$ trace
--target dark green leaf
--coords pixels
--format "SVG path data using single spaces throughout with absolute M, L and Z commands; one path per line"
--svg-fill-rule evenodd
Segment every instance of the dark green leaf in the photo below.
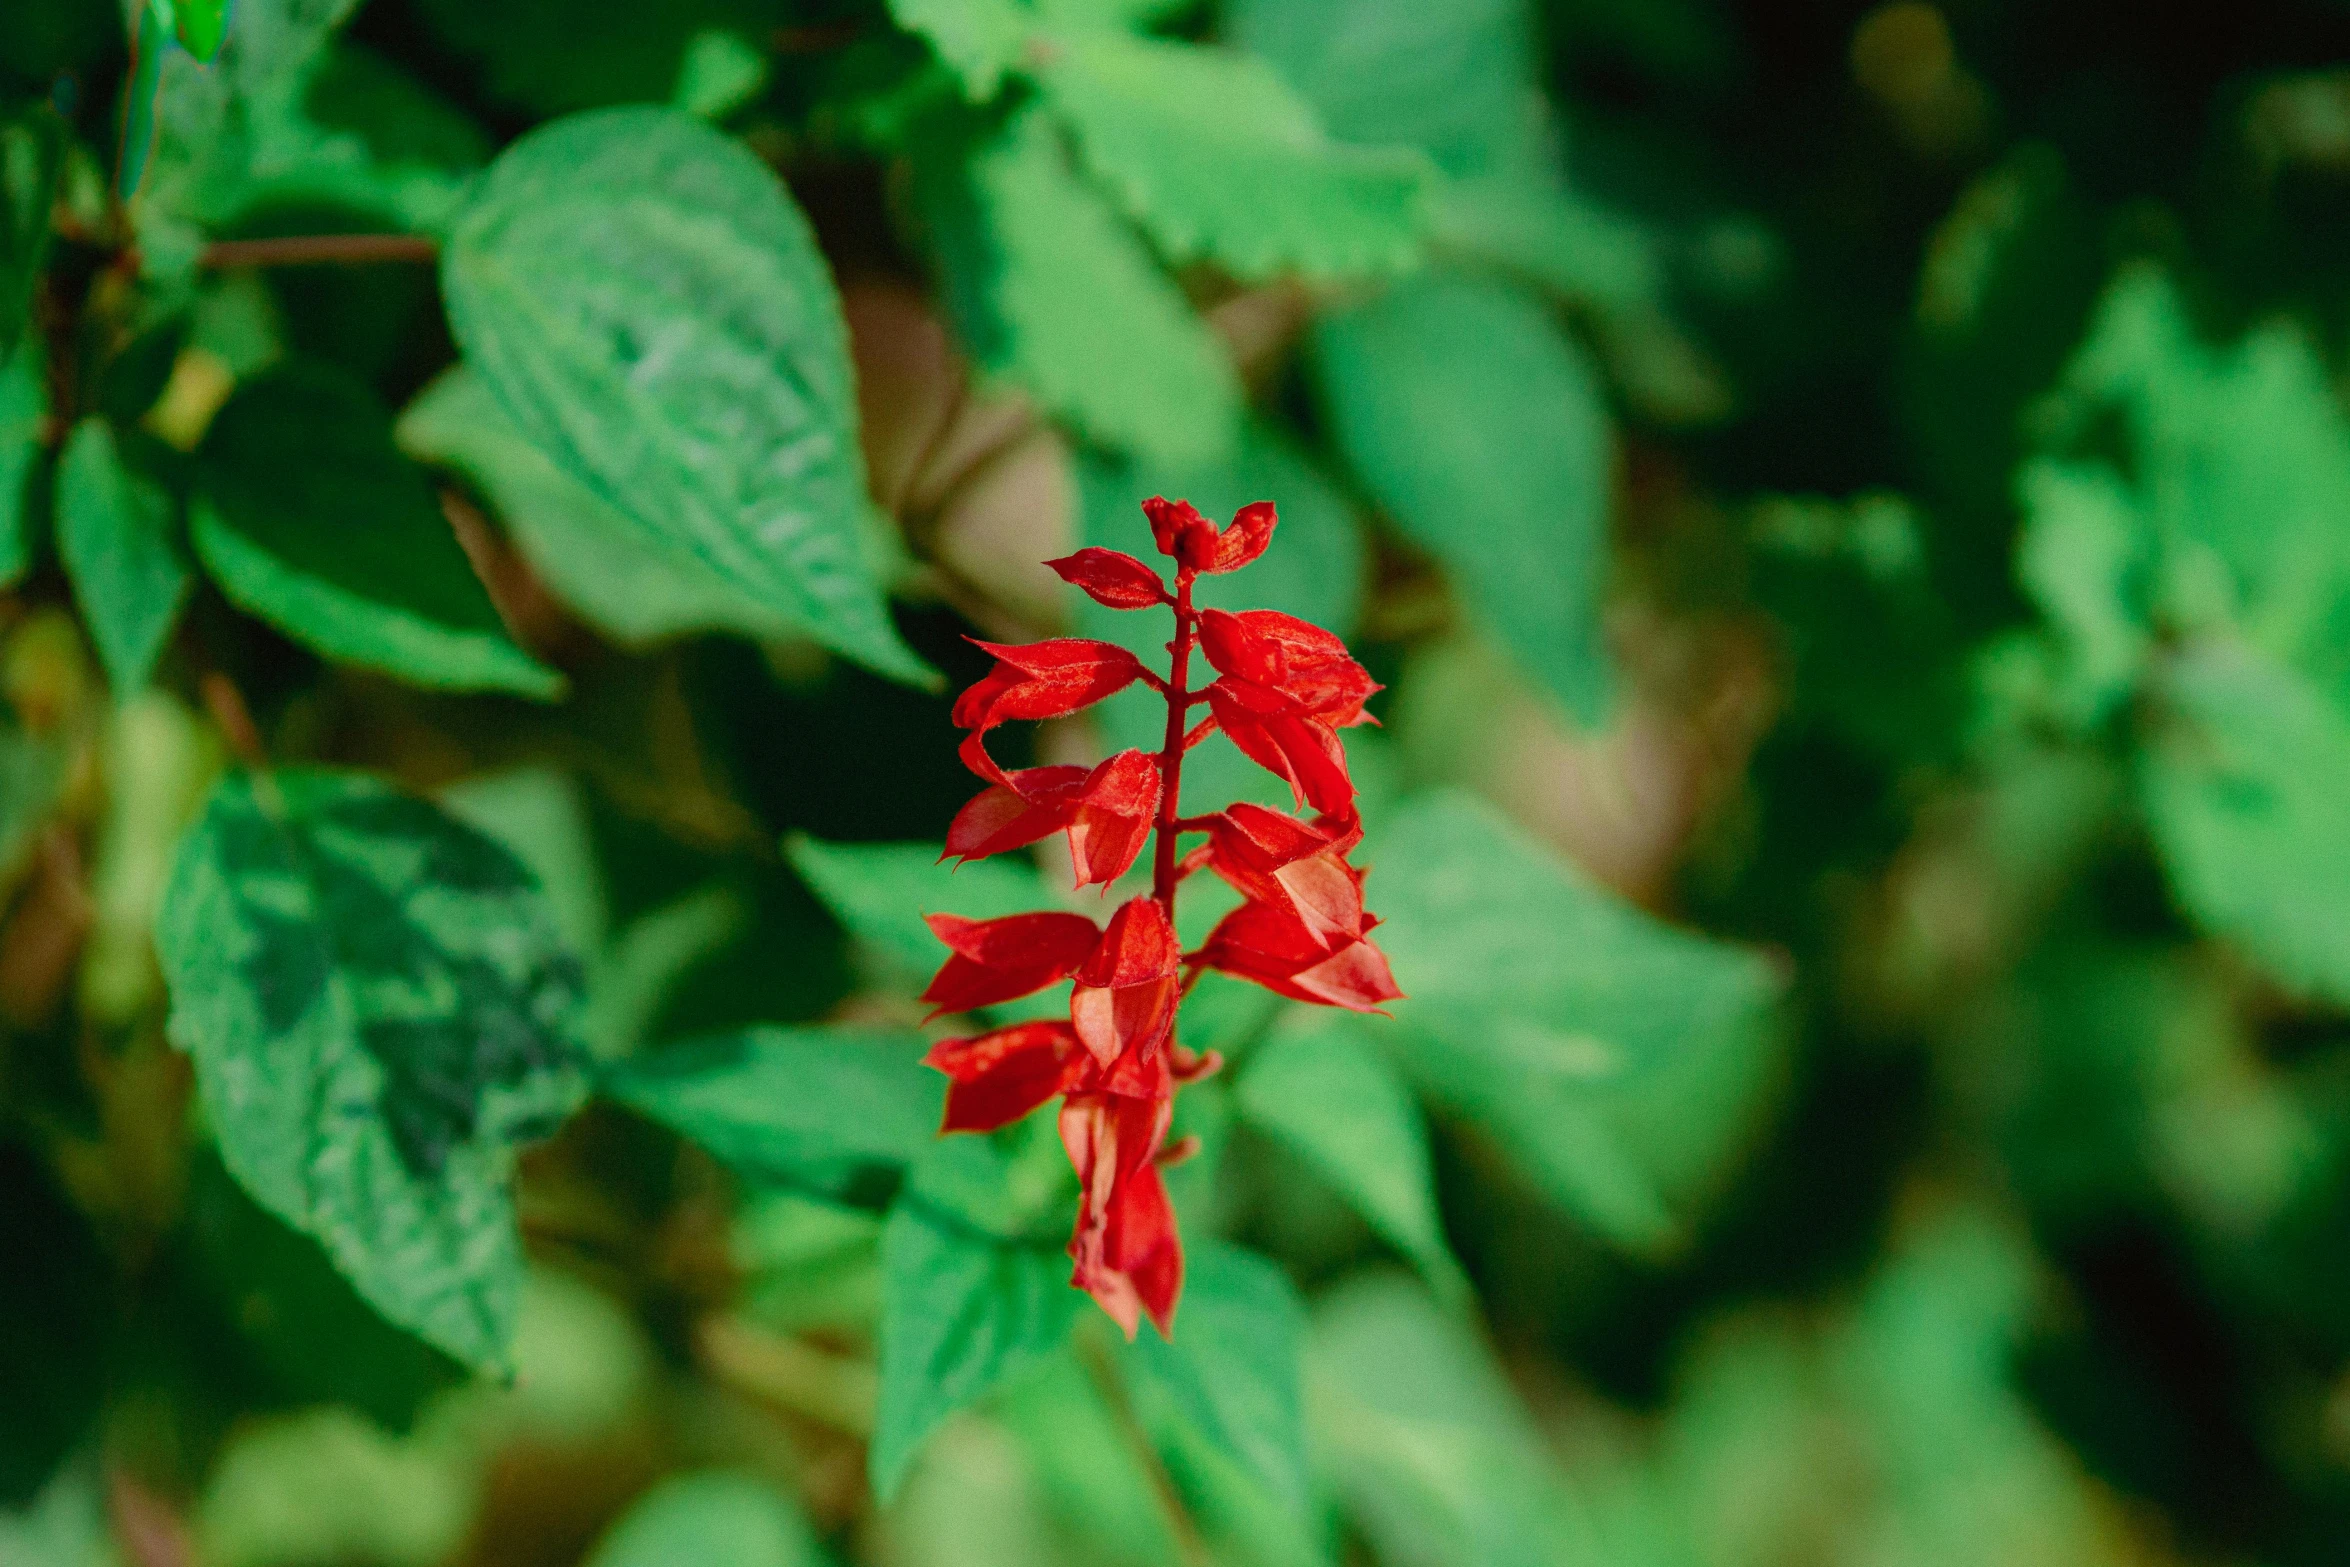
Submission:
M 1357 474 L 1408 536 L 1443 562 L 1468 609 L 1577 716 L 1592 721 L 1605 709 L 1608 685 L 1600 609 L 1605 583 L 1612 454 L 1609 420 L 1598 379 L 1586 359 L 1538 301 L 1506 285 L 1459 276 L 1433 276 L 1399 285 L 1375 301 L 1324 319 L 1317 332 L 1322 392 L 1340 443 Z
M 821 1567 L 828 1559 L 805 1518 L 773 1485 L 746 1474 L 709 1471 L 670 1477 L 637 1501 L 602 1538 L 587 1559 L 587 1567 Z
M 39 343 L 28 337 L 0 362 L 0 587 L 14 585 L 29 570 L 38 546 L 37 523 L 33 502 L 33 478 L 43 453 L 42 440 L 48 413 L 48 395 Z
M 1310 1504 L 1299 1377 L 1304 1318 L 1298 1300 L 1285 1275 L 1265 1261 L 1228 1244 L 1195 1242 L 1186 1259 L 1185 1287 L 1171 1343 L 1145 1329 L 1132 1344 L 1127 1361 L 1153 1396 L 1162 1398 L 1277 1499 L 1302 1515 Z
M 67 128 L 57 114 L 43 106 L 12 120 L 0 120 L 0 357 L 17 348 L 28 320 L 33 291 L 49 251 L 58 186 L 69 141 Z
M 1674 1238 L 1677 1205 L 1693 1194 L 1729 1150 L 1774 1059 L 1766 1023 L 1780 983 L 1756 953 L 1675 929 L 1625 904 L 1471 797 L 1442 792 L 1409 802 L 1375 843 L 1371 901 L 1388 919 L 1377 935 L 1409 1000 L 1394 1003 L 1399 1028 L 1349 1016 L 1330 1025 L 1387 1039 L 1429 1090 L 1511 1154 L 1545 1195 L 1622 1242 L 1655 1247 Z
M 889 0 L 890 13 L 900 26 L 923 36 L 962 81 L 966 94 L 975 101 L 991 99 L 1007 74 L 1018 68 L 1024 47 L 1040 19 L 1022 0 Z
M 1050 107 L 1070 126 L 1086 166 L 1173 260 L 1214 260 L 1239 277 L 1260 278 L 1289 273 L 1334 277 L 1401 270 L 1417 258 L 1431 181 L 1425 159 L 1407 149 L 1354 147 L 1329 140 L 1309 109 L 1263 61 L 1235 51 L 1146 38 L 1108 29 L 1073 28 L 1057 31 L 1034 52 L 1033 73 Z
M 2291 989 L 2338 1003 L 2350 1001 L 2350 929 L 2340 915 L 2350 888 L 2350 799 L 2341 786 L 2350 773 L 2350 721 L 2305 678 L 2241 648 L 2211 644 L 2166 661 L 2155 687 L 2162 711 L 2142 751 L 2142 785 L 2148 820 L 2183 904 L 2206 929 L 2235 942 Z
M 534 569 L 553 591 L 600 626 L 629 641 L 650 641 L 695 631 L 732 630 L 768 640 L 790 634 L 793 625 L 775 607 L 738 588 L 696 556 L 647 546 L 629 522 L 525 439 L 473 371 L 459 365 L 432 383 L 404 411 L 395 430 L 402 448 L 417 460 L 452 467 L 486 494 Z
M 145 685 L 178 617 L 193 578 L 178 535 L 178 505 L 161 483 L 126 462 L 106 421 L 92 416 L 76 427 L 61 456 L 56 477 L 57 541 L 59 555 L 117 698 L 127 698 Z
M 171 1037 L 192 1055 L 211 1125 L 228 1168 L 264 1207 L 317 1238 L 361 1294 L 384 1315 L 464 1362 L 488 1370 L 506 1366 L 523 1266 L 509 1182 L 516 1146 L 552 1132 L 585 1093 L 580 1051 L 568 1032 L 582 979 L 527 871 L 499 846 L 430 805 L 357 774 L 293 770 L 224 778 L 181 847 L 157 920 L 157 948 L 171 993 Z
M 606 1094 L 697 1142 L 722 1161 L 755 1178 L 806 1187 L 869 1206 L 894 1193 L 903 1165 L 933 1144 L 941 1116 L 945 1079 L 921 1064 L 925 1040 L 912 1031 L 773 1026 L 647 1053 L 611 1069 L 602 1086 Z
M 1330 1026 L 1329 1020 L 1296 1008 L 1286 1015 L 1263 1049 L 1249 1058 L 1238 1080 L 1237 1097 L 1245 1121 L 1289 1148 L 1356 1208 L 1379 1235 L 1419 1268 L 1438 1294 L 1457 1304 L 1467 1299 L 1468 1285 L 1449 1247 L 1438 1212 L 1427 1133 L 1408 1087 L 1382 1051 L 1359 1030 Z
M 192 533 L 197 553 L 229 599 L 327 656 L 386 671 L 422 685 L 459 689 L 504 689 L 547 698 L 561 690 L 562 678 L 514 646 L 442 514 L 425 476 L 394 449 L 385 415 L 361 386 L 324 367 L 293 365 L 274 371 L 240 389 L 214 422 L 202 450 Z
M 1032 1369 L 1065 1342 L 1083 1299 L 1068 1283 L 1069 1261 L 1057 1243 L 1016 1240 L 971 1223 L 948 1205 L 922 1196 L 929 1180 L 919 1180 L 916 1189 L 892 1211 L 883 1234 L 884 1303 L 881 1330 L 881 1397 L 869 1466 L 875 1490 L 885 1499 L 897 1492 L 923 1440 L 950 1414 L 972 1405 Z M 938 1146 L 925 1165 L 973 1165 L 949 1182 L 984 1189 L 1005 1185 L 1008 1168 L 982 1140 L 960 1136 Z
M 844 326 L 829 272 L 804 218 L 770 170 L 740 144 L 679 111 L 636 107 L 582 115 L 540 128 L 507 149 L 486 176 L 444 250 L 443 279 L 452 327 L 470 363 L 527 438 L 632 522 L 640 548 L 688 555 L 839 651 L 897 678 L 925 680 L 930 672 L 897 638 L 878 584 Z
M 651 6 L 639 0 L 505 0 L 485 5 L 473 0 L 420 0 L 415 9 L 422 21 L 457 51 L 478 63 L 487 92 L 541 116 L 620 104 L 669 100 L 694 39 L 708 30 L 722 29 L 759 40 L 809 14 L 785 0 L 666 0 Z
M 975 919 L 994 918 L 1044 907 L 1052 902 L 1034 868 L 1014 856 L 999 857 L 957 866 L 944 865 L 938 846 L 925 844 L 830 844 L 796 835 L 785 846 L 792 865 L 862 945 L 881 963 L 886 979 L 918 989 L 945 959 L 946 951 L 924 922 L 925 914 L 947 913 Z
M 1044 115 L 1027 110 L 975 149 L 957 139 L 930 146 L 917 163 L 917 193 L 942 274 L 942 290 L 969 349 L 984 368 L 1019 385 L 1095 441 L 1166 463 L 1196 466 L 1228 454 L 1238 427 L 1241 397 L 1236 375 L 1213 334 L 1123 221 L 1071 171 L 1064 147 Z

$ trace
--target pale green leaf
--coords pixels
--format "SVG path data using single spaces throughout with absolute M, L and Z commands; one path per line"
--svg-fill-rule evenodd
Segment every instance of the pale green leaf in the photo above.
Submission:
M 1302 1515 L 1310 1505 L 1300 1381 L 1304 1314 L 1289 1280 L 1270 1263 L 1236 1247 L 1213 1241 L 1188 1250 L 1183 1291 L 1171 1342 L 1145 1328 L 1128 1348 L 1126 1361 L 1144 1398 L 1161 1399 L 1286 1508 Z
M 1006 1167 L 984 1140 L 957 1136 L 935 1149 L 915 1184 L 890 1214 L 882 1238 L 884 1301 L 880 1335 L 881 1399 L 868 1463 L 875 1490 L 885 1500 L 895 1494 L 925 1438 L 949 1415 L 977 1403 L 1035 1368 L 1066 1341 L 1083 1299 L 1068 1283 L 1069 1263 L 1058 1236 L 1034 1237 L 982 1227 L 952 1203 L 928 1195 L 932 1184 L 983 1188 L 1007 1183 Z
M 946 1079 L 921 1064 L 925 1041 L 912 1030 L 869 1030 L 824 1026 L 763 1026 L 737 1034 L 654 1050 L 607 1069 L 602 1092 L 698 1143 L 723 1162 L 757 1179 L 814 1189 L 865 1205 L 887 1199 L 907 1162 L 933 1144 L 941 1117 Z
M 494 1371 L 507 1365 L 523 1266 L 509 1181 L 517 1146 L 553 1131 L 585 1093 L 580 1051 L 568 1030 L 582 978 L 528 872 L 498 845 L 432 806 L 356 774 L 292 770 L 224 778 L 183 843 L 157 919 L 156 944 L 171 994 L 170 1036 L 192 1056 L 209 1121 L 228 1168 L 264 1207 L 318 1239 L 359 1293 L 388 1318 L 470 1365 Z
M 2018 542 L 2017 576 L 2057 631 L 2067 660 L 2061 699 L 2074 722 L 2095 722 L 2127 695 L 2151 646 L 2144 604 L 2154 539 L 2117 475 L 2103 465 L 2062 463 L 2044 459 L 2025 465 L 2016 482 L 2026 521 Z
M 1609 679 L 1602 635 L 1612 464 L 1610 423 L 1598 378 L 1584 355 L 1537 300 L 1505 284 L 1461 276 L 1433 276 L 1400 284 L 1378 299 L 1323 319 L 1316 334 L 1322 395 L 1341 447 L 1363 483 L 1405 533 L 1442 562 L 1470 612 L 1577 717 L 1594 721 L 1606 707 Z
M 840 652 L 896 677 L 924 681 L 933 675 L 896 635 L 876 573 L 846 334 L 832 278 L 805 219 L 773 173 L 741 144 L 675 109 L 621 108 L 579 115 L 538 128 L 505 150 L 484 178 L 444 248 L 442 278 L 452 328 L 469 362 L 527 438 L 630 522 L 639 548 L 689 556 Z
M 889 13 L 901 27 L 921 35 L 961 80 L 966 95 L 976 102 L 993 97 L 1007 75 L 1019 66 L 1024 48 L 1040 19 L 1022 0 L 889 0 Z
M 49 252 L 53 228 L 53 211 L 70 140 L 66 124 L 56 111 L 46 104 L 0 122 L 0 360 L 17 349 L 30 317 L 33 294 Z
M 739 588 L 698 556 L 653 546 L 621 515 L 527 440 L 474 372 L 460 364 L 434 381 L 403 412 L 395 429 L 399 445 L 417 460 L 454 469 L 485 494 L 534 570 L 553 592 L 604 629 L 629 642 L 648 642 L 696 631 L 731 630 L 768 641 L 791 634 L 793 624 L 775 606 Z
M 985 369 L 1016 384 L 1098 443 L 1174 464 L 1209 464 L 1228 453 L 1236 436 L 1242 399 L 1237 377 L 1217 339 L 1140 241 L 1098 195 L 1078 178 L 1046 116 L 1027 110 L 975 149 L 957 141 L 934 146 L 917 163 L 917 194 L 941 275 L 941 289 L 968 349 Z
M 15 1567 L 113 1567 L 119 1559 L 113 1547 L 99 1471 L 95 1463 L 73 1462 L 59 1468 L 37 1495 L 21 1511 L 0 1510 L 0 1559 Z
M 766 88 L 771 73 L 768 57 L 737 32 L 715 28 L 696 33 L 685 46 L 672 99 L 675 106 L 699 118 L 719 121 L 747 105 Z
M 1437 1207 L 1428 1136 L 1408 1087 L 1374 1040 L 1304 1009 L 1291 1010 L 1261 1050 L 1249 1057 L 1238 1079 L 1237 1099 L 1246 1122 L 1286 1147 L 1355 1207 L 1378 1234 L 1421 1271 L 1433 1289 L 1456 1305 L 1468 1297 L 1468 1285 L 1446 1239 Z
M 1016 856 L 999 856 L 956 866 L 944 863 L 938 846 L 925 844 L 831 844 L 796 835 L 784 845 L 791 864 L 892 979 L 919 988 L 944 960 L 946 951 L 924 922 L 925 914 L 947 913 L 975 919 L 997 918 L 1053 905 L 1034 867 Z
M 93 415 L 76 426 L 59 461 L 56 482 L 57 550 L 114 692 L 125 699 L 145 686 L 189 591 L 193 576 L 177 534 L 179 520 L 176 500 L 157 480 L 126 462 L 106 421 Z
M 1393 1004 L 1399 1027 L 1365 1019 L 1343 1019 L 1339 1027 L 1381 1033 L 1430 1092 L 1504 1150 L 1547 1197 L 1622 1243 L 1655 1248 L 1676 1238 L 1680 1208 L 1715 1173 L 1746 1123 L 1776 1058 L 1767 1022 L 1780 982 L 1758 954 L 1677 929 L 1629 906 L 1470 796 L 1446 792 L 1409 800 L 1373 844 L 1372 903 L 1387 919 L 1377 936 L 1408 999 Z
M 2350 891 L 2350 798 L 2341 785 L 2350 775 L 2350 720 L 2304 677 L 2242 648 L 2205 644 L 2165 662 L 2154 685 L 2160 713 L 2142 743 L 2141 781 L 2147 818 L 2181 901 L 2201 925 L 2238 946 L 2291 989 L 2337 1003 L 2350 1001 L 2350 928 L 2341 915 Z
M 201 452 L 192 534 L 197 554 L 230 600 L 329 657 L 389 672 L 418 684 L 453 689 L 501 689 L 547 698 L 562 690 L 562 678 L 514 645 L 442 514 L 427 481 L 393 446 L 384 414 L 362 386 L 323 366 L 287 365 L 243 386 L 213 422 Z
M 15 584 L 30 568 L 38 545 L 37 520 L 33 505 L 33 477 L 43 455 L 42 436 L 49 408 L 42 357 L 37 340 L 28 336 L 0 361 L 0 588 Z
M 1399 271 L 1417 260 L 1432 181 L 1426 159 L 1408 149 L 1356 147 L 1330 140 L 1308 107 L 1262 60 L 1233 50 L 1140 37 L 1107 29 L 1073 28 L 1054 33 L 1031 68 L 1046 101 L 1073 131 L 1083 163 L 1174 261 L 1213 260 L 1237 276 L 1254 279 L 1292 273 L 1328 277 Z
M 671 1477 L 637 1500 L 601 1539 L 587 1558 L 586 1567 L 822 1567 L 829 1559 L 800 1511 L 771 1484 L 746 1474 L 706 1471 Z

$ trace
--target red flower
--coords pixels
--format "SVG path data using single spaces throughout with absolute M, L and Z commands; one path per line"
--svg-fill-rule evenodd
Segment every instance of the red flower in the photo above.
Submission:
M 1144 562 L 1123 552 L 1089 546 L 1070 556 L 1045 562 L 1061 577 L 1107 607 L 1124 610 L 1143 609 L 1174 602 L 1162 578 Z
M 979 794 L 960 811 L 949 828 L 943 858 L 953 856 L 969 860 L 1021 847 L 1060 831 L 1068 831 L 1079 887 L 1114 881 L 1130 868 L 1147 839 L 1160 796 L 1159 760 L 1134 749 L 1114 755 L 1089 772 L 1076 766 L 1046 766 L 1002 774 L 1003 781 Z
M 927 925 L 952 954 L 919 998 L 934 1004 L 933 1016 L 968 1011 L 1026 996 L 1075 972 L 1086 963 L 1101 937 L 1092 920 L 1072 913 L 1040 912 L 979 921 L 948 914 L 926 915 Z
M 1077 975 L 1072 996 L 1072 1020 L 1079 1037 L 1098 1064 L 1105 1068 L 1128 1056 L 1147 1066 L 1171 1031 L 1176 1011 L 1181 953 L 1173 927 L 1161 903 L 1150 897 L 1138 897 L 1121 906 Z
M 1225 917 L 1190 961 L 1249 980 L 1290 999 L 1360 1011 L 1379 1011 L 1384 1002 L 1403 998 L 1383 954 L 1367 937 L 1376 920 L 1364 915 L 1361 934 L 1327 943 L 1293 914 L 1269 904 L 1249 901 Z
M 988 1131 L 1060 1098 L 1059 1130 L 1080 1186 L 1071 1278 L 1132 1336 L 1144 1316 L 1170 1334 L 1185 1263 L 1162 1169 L 1177 1087 L 1218 1069 L 1218 1053 L 1189 1050 L 1174 1037 L 1186 966 L 1218 969 L 1299 1001 L 1373 1011 L 1401 994 L 1369 932 L 1379 923 L 1363 906 L 1363 873 L 1346 859 L 1362 837 L 1340 729 L 1369 721 L 1364 704 L 1379 688 L 1334 634 L 1275 611 L 1199 611 L 1192 602 L 1195 577 L 1242 568 L 1265 552 L 1277 524 L 1271 503 L 1252 504 L 1221 530 L 1186 502 L 1154 498 L 1143 505 L 1159 549 L 1177 563 L 1174 586 L 1133 555 L 1091 547 L 1049 564 L 1099 603 L 1122 610 L 1170 607 L 1176 626 L 1163 680 L 1116 645 L 1072 638 L 991 650 L 999 662 L 954 705 L 965 763 L 990 784 L 954 818 L 943 855 L 972 860 L 1067 832 L 1079 886 L 1114 881 L 1136 862 L 1156 826 L 1153 890 L 1118 907 L 1104 929 L 1076 914 L 1038 913 L 982 922 L 934 915 L 930 926 L 953 951 L 923 995 L 944 1013 L 993 1005 L 1072 978 L 1069 1019 L 1024 1023 L 935 1044 L 924 1059 L 949 1077 L 943 1131 Z M 1168 705 L 1164 753 L 1121 752 L 1091 769 L 1049 765 L 1005 773 L 985 751 L 984 734 L 999 722 L 1069 715 L 1139 680 Z M 1179 814 L 1182 761 L 1188 746 L 1217 727 L 1321 814 L 1310 820 L 1242 803 L 1202 818 Z M 1244 896 L 1196 953 L 1181 953 L 1172 914 L 1180 880 L 1204 864 Z M 1220 674 L 1204 688 L 1188 684 L 1194 647 Z M 1176 841 L 1184 831 L 1210 836 L 1186 855 Z M 1204 701 L 1210 715 L 1194 723 L 1188 711 Z
M 1172 1102 L 1108 1094 L 1078 1094 L 1066 1099 L 1058 1121 L 1063 1142 L 1080 1182 L 1080 1212 L 1069 1249 L 1074 1264 L 1072 1283 L 1092 1296 L 1131 1339 L 1145 1313 L 1163 1336 L 1170 1335 L 1183 1276 L 1183 1258 L 1173 1210 L 1156 1162 L 1171 1118 Z

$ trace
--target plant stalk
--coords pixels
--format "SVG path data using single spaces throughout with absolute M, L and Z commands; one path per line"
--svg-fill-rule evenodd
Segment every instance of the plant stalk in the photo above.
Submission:
M 1176 581 L 1176 634 L 1170 645 L 1171 669 L 1164 693 L 1168 710 L 1161 758 L 1162 792 L 1155 831 L 1153 894 L 1172 924 L 1176 889 L 1179 883 L 1177 846 L 1180 829 L 1180 778 L 1186 743 L 1185 715 L 1192 695 L 1187 688 L 1188 661 L 1196 636 L 1196 617 L 1192 602 L 1194 570 L 1179 566 Z

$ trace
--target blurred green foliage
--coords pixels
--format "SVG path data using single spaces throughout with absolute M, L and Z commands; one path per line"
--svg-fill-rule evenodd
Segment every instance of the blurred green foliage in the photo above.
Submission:
M 0 1563 L 8 1567 L 1093 1567 L 1906 1567 L 2337 1563 L 2350 1508 L 2350 9 L 2334 0 L 2155 9 L 2073 0 L 0 0 Z M 1081 906 L 1052 851 L 946 869 L 936 845 L 970 791 L 948 706 L 997 642 L 1073 632 L 1156 652 L 1157 617 L 1105 615 L 1038 564 L 1087 543 L 1134 550 L 1156 493 L 1282 511 L 1271 554 L 1202 602 L 1289 611 L 1341 632 L 1387 688 L 1350 747 L 1380 940 L 1408 997 L 1386 1018 L 1311 1012 L 1211 974 L 1185 1003 L 1185 1043 L 1227 1063 L 1181 1097 L 1172 1188 L 1191 1262 L 1175 1339 L 1126 1342 L 1066 1284 L 1070 1177 L 1051 1117 L 944 1141 L 918 991 L 940 952 L 920 916 Z M 1085 719 L 998 733 L 1006 763 L 1094 761 L 1161 722 L 1134 692 Z M 1188 810 L 1274 796 L 1221 736 L 1193 752 Z M 1198 877 L 1179 914 L 1194 943 L 1233 896 Z

